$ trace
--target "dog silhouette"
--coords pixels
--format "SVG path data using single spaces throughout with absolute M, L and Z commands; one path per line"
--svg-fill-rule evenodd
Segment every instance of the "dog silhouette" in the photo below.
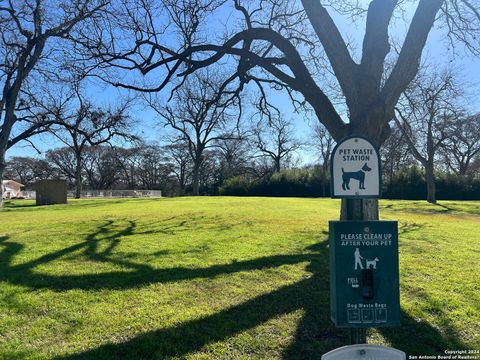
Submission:
M 366 269 L 368 269 L 372 267 L 374 268 L 372 269 L 376 269 L 376 263 L 380 260 L 377 257 L 373 260 L 366 260 Z
M 359 189 L 365 189 L 364 184 L 365 176 L 365 172 L 368 172 L 372 170 L 372 169 L 368 167 L 367 163 L 365 163 L 361 170 L 354 172 L 345 172 L 343 168 L 342 169 L 342 180 L 343 178 L 342 188 L 345 192 L 346 189 L 350 190 L 349 184 L 351 179 L 354 179 L 359 181 Z

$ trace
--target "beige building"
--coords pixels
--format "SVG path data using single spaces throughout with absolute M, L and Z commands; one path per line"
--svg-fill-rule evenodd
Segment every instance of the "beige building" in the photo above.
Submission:
M 24 185 L 12 180 L 3 180 L 2 183 L 2 197 L 5 199 L 9 199 L 14 198 L 21 197 L 22 190 L 20 189 L 25 186 Z

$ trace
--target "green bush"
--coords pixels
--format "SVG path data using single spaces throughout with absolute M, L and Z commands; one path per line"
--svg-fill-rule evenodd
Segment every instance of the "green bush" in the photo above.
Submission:
M 448 174 L 438 174 L 436 183 L 437 191 L 437 198 L 447 200 L 480 200 L 480 179 L 469 176 L 462 176 L 446 173 Z
M 290 169 L 275 173 L 260 179 L 252 180 L 244 176 L 238 176 L 227 179 L 219 189 L 219 194 L 229 196 L 264 196 L 287 197 L 323 197 L 322 172 L 321 166 L 310 168 Z M 426 183 L 423 169 L 413 166 L 396 173 L 392 179 L 383 179 L 382 198 L 393 199 L 420 200 L 426 199 Z M 480 200 L 480 179 L 439 172 L 436 177 L 437 200 Z M 326 177 L 325 196 L 330 197 L 329 177 Z
M 390 199 L 423 200 L 426 199 L 426 185 L 425 174 L 423 170 L 417 167 L 411 167 L 396 173 L 393 179 L 384 182 L 382 197 Z M 464 176 L 448 173 L 436 172 L 436 196 L 438 200 L 480 200 L 480 180 L 470 176 Z
M 224 181 L 223 185 L 219 189 L 219 195 L 240 196 L 246 196 L 250 195 L 250 181 L 244 176 L 236 176 L 228 179 Z
M 280 197 L 284 196 L 297 197 L 319 197 L 323 195 L 322 178 L 322 169 L 318 167 L 313 168 L 288 169 L 257 180 L 250 180 L 242 176 L 233 177 L 225 181 L 218 192 L 222 195 L 243 196 L 275 196 Z M 329 179 L 326 177 L 326 195 L 329 196 Z
M 423 171 L 419 168 L 415 166 L 409 168 L 403 169 L 395 174 L 393 178 L 383 181 L 382 196 L 383 198 L 394 199 L 404 199 L 419 200 L 426 199 L 427 194 L 426 189 L 426 184 Z

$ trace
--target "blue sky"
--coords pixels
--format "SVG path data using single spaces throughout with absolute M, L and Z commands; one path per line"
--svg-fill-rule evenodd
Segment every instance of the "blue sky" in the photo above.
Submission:
M 448 47 L 445 37 L 444 31 L 437 27 L 432 30 L 423 54 L 423 59 L 428 58 L 428 62 L 440 67 L 449 66 L 457 70 L 465 80 L 470 90 L 480 89 L 480 59 L 468 54 L 462 46 L 458 46 L 454 54 Z M 154 113 L 143 106 L 138 104 L 131 113 L 138 122 L 137 132 L 144 136 L 147 141 L 153 142 L 158 141 L 169 134 L 168 130 L 162 127 Z M 311 128 L 317 118 L 306 119 L 293 113 L 293 109 L 286 94 L 272 91 L 269 95 L 272 102 L 280 108 L 286 118 L 294 119 L 296 125 L 297 137 L 305 139 L 311 134 Z M 108 104 L 125 95 L 124 91 L 93 82 L 86 86 L 89 97 L 96 100 L 98 104 Z M 343 36 L 361 48 L 364 21 L 353 23 L 341 16 L 332 14 Z M 36 145 L 42 152 L 61 145 L 51 136 L 42 135 L 33 139 Z M 36 151 L 25 143 L 21 143 L 9 150 L 7 156 L 37 156 Z M 406 23 L 398 22 L 392 27 L 391 33 L 392 37 L 402 39 L 407 27 Z M 480 99 L 476 97 L 471 97 L 468 104 L 469 110 L 473 112 L 480 112 Z M 301 155 L 303 162 L 310 162 L 314 160 L 314 154 L 306 148 Z M 407 10 L 407 17 L 412 15 L 413 3 Z M 224 21 L 228 18 L 228 14 L 219 17 L 219 22 Z

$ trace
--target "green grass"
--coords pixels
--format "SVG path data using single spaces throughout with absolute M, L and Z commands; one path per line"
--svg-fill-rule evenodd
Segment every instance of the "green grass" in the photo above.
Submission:
M 0 214 L 0 359 L 178 359 L 251 359 L 299 359 L 318 358 L 327 351 L 348 343 L 348 332 L 334 328 L 329 318 L 328 249 L 326 244 L 328 220 L 338 218 L 339 201 L 327 199 L 203 197 L 197 198 L 70 201 L 68 205 L 36 207 L 29 201 L 10 202 Z M 389 345 L 413 354 L 442 354 L 447 349 L 480 349 L 480 202 L 442 202 L 434 207 L 423 202 L 381 201 L 381 218 L 399 219 L 402 327 L 368 330 L 369 342 Z

